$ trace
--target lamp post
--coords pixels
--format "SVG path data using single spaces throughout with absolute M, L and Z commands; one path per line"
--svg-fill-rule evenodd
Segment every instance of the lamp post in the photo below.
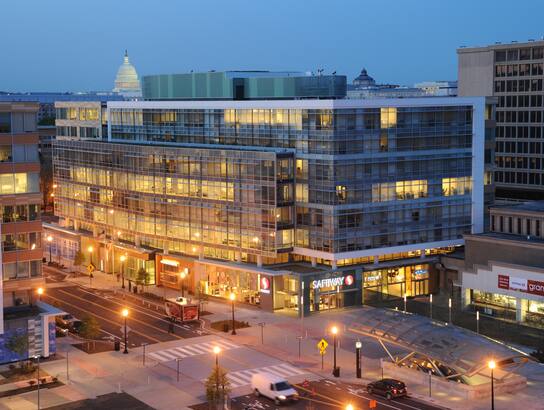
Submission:
M 231 334 L 234 335 L 236 335 L 235 324 L 234 307 L 236 295 L 234 293 L 230 293 L 229 298 L 231 300 L 232 312 L 232 330 Z
M 127 330 L 127 317 L 129 313 L 128 308 L 127 310 L 126 308 L 122 310 L 122 315 L 124 319 L 124 349 L 123 353 L 125 354 L 128 354 L 128 349 Z
M 405 292 L 403 299 L 404 303 L 404 314 L 406 314 L 407 310 L 407 296 Z
M 359 341 L 357 341 L 355 345 L 356 349 L 356 378 L 360 378 L 362 377 L 361 373 L 361 351 L 362 343 Z
M 346 404 L 345 410 L 354 410 L 354 408 L 352 404 L 348 404 L 347 406 Z
M 122 289 L 125 289 L 125 285 L 124 270 L 124 263 L 126 259 L 126 256 L 124 255 L 120 255 L 121 269 L 122 287 L 121 285 Z
M 429 301 L 430 307 L 429 305 L 430 309 L 430 318 L 432 321 L 433 313 L 432 309 L 433 301 L 433 295 L 431 292 Z
M 494 410 L 494 368 L 496 367 L 496 363 L 493 359 L 488 362 L 488 366 L 491 372 L 491 410 Z
M 219 354 L 221 351 L 220 347 L 216 346 L 213 347 L 213 352 L 215 355 L 215 366 L 218 367 L 218 360 Z
M 42 409 L 41 408 L 40 401 L 40 355 L 37 355 L 33 357 L 36 359 L 37 359 L 37 365 L 38 363 L 37 372 L 37 406 L 38 410 Z
M 48 235 L 46 239 L 47 239 L 49 251 L 49 264 L 51 264 L 52 260 L 52 243 L 53 237 L 50 235 Z
M 181 284 L 181 289 L 182 297 L 184 297 L 184 293 L 185 285 L 184 287 L 185 278 L 187 277 L 188 273 L 188 268 L 185 268 L 184 270 L 180 272 Z
M 335 377 L 339 377 L 339 373 L 337 369 L 337 352 L 336 354 L 337 348 L 337 337 L 338 329 L 335 325 L 331 328 L 331 332 L 333 335 L 333 376 Z
M 41 287 L 39 287 L 36 292 L 37 292 L 39 302 L 40 300 L 41 302 L 41 296 L 44 292 L 44 289 Z
M 216 394 L 218 394 L 219 390 L 219 367 L 218 360 L 219 354 L 221 351 L 220 347 L 216 346 L 214 346 L 213 349 L 213 351 L 215 355 L 215 384 Z
M 93 255 L 92 257 L 94 249 L 93 246 L 89 246 L 87 249 L 89 253 L 90 263 L 94 265 L 93 262 Z
M 477 334 L 479 334 L 479 322 L 480 318 L 479 311 L 478 309 L 476 312 L 476 326 Z
M 449 324 L 452 324 L 452 300 L 450 297 L 448 300 L 449 317 Z

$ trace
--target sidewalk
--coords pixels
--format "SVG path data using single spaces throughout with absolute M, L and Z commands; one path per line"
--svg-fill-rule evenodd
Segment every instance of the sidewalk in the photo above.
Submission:
M 237 304 L 235 312 L 236 320 L 249 322 L 251 327 L 237 330 L 236 336 L 210 329 L 211 333 L 227 338 L 239 344 L 243 344 L 265 354 L 306 369 L 323 377 L 332 378 L 332 337 L 327 332 L 334 324 L 339 328 L 337 358 L 337 364 L 341 369 L 341 381 L 363 385 L 368 382 L 382 377 L 380 358 L 386 356 L 382 348 L 373 338 L 361 337 L 359 341 L 363 342 L 362 357 L 363 379 L 355 379 L 355 365 L 354 344 L 360 338 L 347 330 L 359 314 L 364 314 L 364 308 L 323 312 L 306 318 L 302 320 L 287 314 L 263 312 L 255 308 Z M 527 410 L 535 408 L 535 398 L 544 398 L 537 386 L 544 384 L 544 366 L 535 364 L 524 368 L 520 373 L 529 378 L 528 388 L 515 395 L 503 395 L 496 397 L 497 409 L 506 408 L 523 408 Z M 430 399 L 427 385 L 419 385 L 407 382 L 411 395 L 434 404 L 453 409 L 487 409 L 489 405 L 487 398 L 469 403 L 461 402 L 459 398 L 441 393 L 433 389 Z M 210 299 L 204 309 L 212 313 L 204 318 L 208 323 L 231 318 L 230 303 Z M 125 372 L 120 377 L 123 382 L 123 390 L 136 392 L 141 400 L 141 392 L 151 388 L 155 382 L 156 374 L 152 374 L 151 385 L 127 376 Z M 93 280 L 94 288 L 120 291 L 120 286 L 115 277 L 97 271 Z M 181 399 L 176 403 L 187 403 L 189 397 L 178 388 L 167 383 L 169 388 L 164 387 L 164 394 L 172 394 Z M 174 297 L 179 295 L 179 291 L 149 286 L 148 291 L 158 296 Z M 317 343 L 324 337 L 329 344 L 321 370 L 321 358 L 317 349 Z M 112 374 L 119 374 L 119 368 L 128 371 L 124 363 L 115 360 L 107 366 Z M 89 281 L 88 277 L 69 278 L 68 281 L 88 287 Z M 393 347 L 390 352 L 394 355 L 401 354 L 401 350 Z M 93 391 L 107 388 L 98 382 Z M 262 328 L 264 343 L 261 342 L 261 327 L 259 323 L 266 324 Z M 116 382 L 107 386 L 111 390 L 116 388 Z M 144 379 L 151 376 L 140 374 Z M 383 376 L 395 377 L 392 373 Z M 87 392 L 84 388 L 81 395 Z

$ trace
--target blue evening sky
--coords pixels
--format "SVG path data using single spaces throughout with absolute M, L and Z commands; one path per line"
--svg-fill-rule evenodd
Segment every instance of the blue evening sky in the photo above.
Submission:
M 318 68 L 347 75 L 350 82 L 364 66 L 377 81 L 409 85 L 424 80 L 457 79 L 456 48 L 462 45 L 483 45 L 514 40 L 540 39 L 544 34 L 544 0 L 538 0 L 357 0 L 191 0 L 95 0 L 89 1 L 67 0 L 11 0 L 2 2 L 0 13 L 0 90 L 19 91 L 62 91 L 107 90 L 112 88 L 115 75 L 126 47 L 140 76 L 145 74 L 234 69 L 257 69 L 314 71 Z

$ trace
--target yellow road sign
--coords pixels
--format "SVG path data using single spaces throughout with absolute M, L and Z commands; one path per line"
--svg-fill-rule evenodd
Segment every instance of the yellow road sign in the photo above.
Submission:
M 88 272 L 91 273 L 95 270 L 95 267 L 91 262 L 87 267 Z
M 320 352 L 320 354 L 324 355 L 327 347 L 328 347 L 328 344 L 326 340 L 325 339 L 321 339 L 317 344 L 317 347 Z

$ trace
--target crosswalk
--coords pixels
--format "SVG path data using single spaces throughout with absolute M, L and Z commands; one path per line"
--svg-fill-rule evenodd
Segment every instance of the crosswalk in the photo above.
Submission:
M 213 353 L 213 348 L 217 346 L 222 350 L 229 350 L 242 347 L 238 345 L 225 340 L 218 340 L 211 342 L 194 344 L 171 348 L 148 353 L 148 356 L 157 361 L 162 362 L 166 362 L 197 355 L 208 354 Z
M 285 378 L 301 375 L 307 373 L 302 370 L 289 365 L 285 363 L 281 364 L 253 369 L 230 372 L 226 375 L 231 384 L 231 388 L 235 388 L 251 384 L 252 375 L 258 373 L 270 373 Z

